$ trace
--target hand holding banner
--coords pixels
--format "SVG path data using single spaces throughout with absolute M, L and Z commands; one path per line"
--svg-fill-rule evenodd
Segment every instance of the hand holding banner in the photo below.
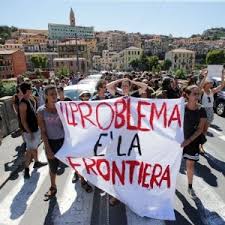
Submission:
M 77 171 L 94 185 L 105 191 L 123 202 L 139 215 L 158 219 L 169 220 L 175 219 L 173 208 L 173 204 L 176 182 L 176 178 L 179 171 L 181 161 L 182 151 L 180 144 L 183 140 L 183 126 L 184 104 L 183 99 L 148 99 L 126 98 L 118 98 L 104 101 L 82 102 L 61 102 L 57 103 L 57 110 L 64 126 L 65 134 L 65 143 L 56 156 Z

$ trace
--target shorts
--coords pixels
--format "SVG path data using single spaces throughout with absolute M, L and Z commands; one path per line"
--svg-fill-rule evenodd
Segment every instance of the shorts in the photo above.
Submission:
M 48 141 L 51 149 L 53 151 L 54 155 L 55 155 L 62 146 L 64 142 L 64 139 L 60 139 L 52 140 L 49 139 Z M 48 159 L 49 166 L 50 170 L 53 174 L 56 174 L 59 166 L 59 162 L 61 162 L 56 158 L 52 159 Z
M 183 153 L 183 158 L 186 159 L 190 160 L 197 161 L 199 160 L 199 156 L 200 152 L 199 146 L 200 142 L 199 139 L 197 139 L 195 140 L 191 143 L 185 147 L 184 146 Z
M 40 145 L 41 139 L 40 130 L 37 131 L 32 133 L 33 137 L 33 139 L 31 139 L 31 134 L 26 132 L 23 132 L 23 137 L 26 144 L 26 147 L 28 151 L 30 150 L 34 150 L 38 149 L 39 143 Z
M 211 107 L 206 107 L 205 109 L 207 116 L 207 121 L 210 125 L 213 121 L 214 119 L 214 109 Z

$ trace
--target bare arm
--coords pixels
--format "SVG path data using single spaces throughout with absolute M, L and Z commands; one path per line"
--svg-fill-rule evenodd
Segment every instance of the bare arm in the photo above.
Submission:
M 114 96 L 116 92 L 116 85 L 124 80 L 125 79 L 118 79 L 120 80 L 113 81 L 107 84 L 106 87 L 107 89 L 110 93 L 111 94 Z
M 27 133 L 31 133 L 30 134 L 32 133 L 29 127 L 26 119 L 27 105 L 24 103 L 20 103 L 19 108 L 20 115 L 21 121 L 22 124 Z
M 16 115 L 18 115 L 18 107 L 15 103 L 16 99 L 15 101 L 15 96 L 14 94 L 12 101 L 12 103 L 13 109 Z
M 202 73 L 204 77 L 203 78 L 199 85 L 200 90 L 202 91 L 204 84 L 207 78 L 208 72 L 207 70 L 206 70 Z
M 133 84 L 134 84 L 139 87 L 138 92 L 139 90 L 139 94 L 141 94 L 145 92 L 148 86 L 148 85 L 144 83 L 131 80 L 130 82 Z
M 224 88 L 225 84 L 224 80 L 225 72 L 224 70 L 223 70 L 221 78 L 221 84 L 217 87 L 212 89 L 213 94 L 217 93 L 218 92 Z
M 37 115 L 38 122 L 39 128 L 40 126 L 42 140 L 43 140 L 45 147 L 46 154 L 49 159 L 55 158 L 54 157 L 54 155 L 49 144 L 47 136 L 46 129 L 43 117 L 41 113 L 39 111 Z

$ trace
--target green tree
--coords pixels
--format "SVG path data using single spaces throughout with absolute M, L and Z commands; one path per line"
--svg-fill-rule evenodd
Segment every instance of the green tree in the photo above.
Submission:
M 167 59 L 165 60 L 164 60 L 161 66 L 163 70 L 169 70 L 172 65 L 172 64 L 171 60 Z
M 155 68 L 157 68 L 157 67 L 159 64 L 159 58 L 156 56 L 151 56 L 148 58 L 149 62 L 149 70 L 152 70 L 153 66 Z
M 225 62 L 225 54 L 224 50 L 213 50 L 209 52 L 208 53 L 206 57 L 206 63 L 209 64 L 224 64 Z
M 148 71 L 150 67 L 149 61 L 148 57 L 144 54 L 143 53 L 140 59 L 139 68 L 139 70 L 144 71 Z
M 40 55 L 32 55 L 31 60 L 32 64 L 33 62 L 34 68 L 39 69 L 43 69 L 47 68 L 48 60 L 46 56 Z
M 56 73 L 56 75 L 60 78 L 64 77 L 69 75 L 70 72 L 68 68 L 67 67 L 63 67 L 59 69 Z
M 185 73 L 183 69 L 177 69 L 175 72 L 175 77 L 179 79 L 185 79 L 186 75 L 185 77 Z
M 11 38 L 12 34 L 12 32 L 14 32 L 18 30 L 16 27 L 0 26 L 0 44 L 5 44 L 5 42 L 6 40 Z
M 134 59 L 136 60 L 132 60 L 129 64 L 133 69 L 133 70 L 137 71 L 139 67 L 140 63 L 140 60 L 138 59 Z

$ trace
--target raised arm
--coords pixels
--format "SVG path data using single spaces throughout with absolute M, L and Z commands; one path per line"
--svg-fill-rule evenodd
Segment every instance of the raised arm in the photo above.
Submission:
M 116 93 L 116 85 L 124 80 L 124 78 L 122 79 L 118 79 L 120 80 L 113 81 L 107 84 L 106 86 L 107 90 L 111 93 L 109 94 L 112 94 L 114 97 Z
M 131 83 L 139 87 L 138 92 L 139 90 L 139 94 L 141 94 L 145 92 L 148 86 L 148 85 L 144 83 L 131 80 L 130 81 Z
M 199 89 L 202 90 L 205 82 L 207 78 L 208 72 L 208 70 L 204 70 L 200 73 L 203 75 L 203 78 L 199 85 Z
M 217 93 L 218 92 L 224 88 L 225 86 L 224 78 L 225 76 L 225 71 L 224 68 L 221 76 L 221 84 L 217 87 L 212 89 L 213 94 Z

